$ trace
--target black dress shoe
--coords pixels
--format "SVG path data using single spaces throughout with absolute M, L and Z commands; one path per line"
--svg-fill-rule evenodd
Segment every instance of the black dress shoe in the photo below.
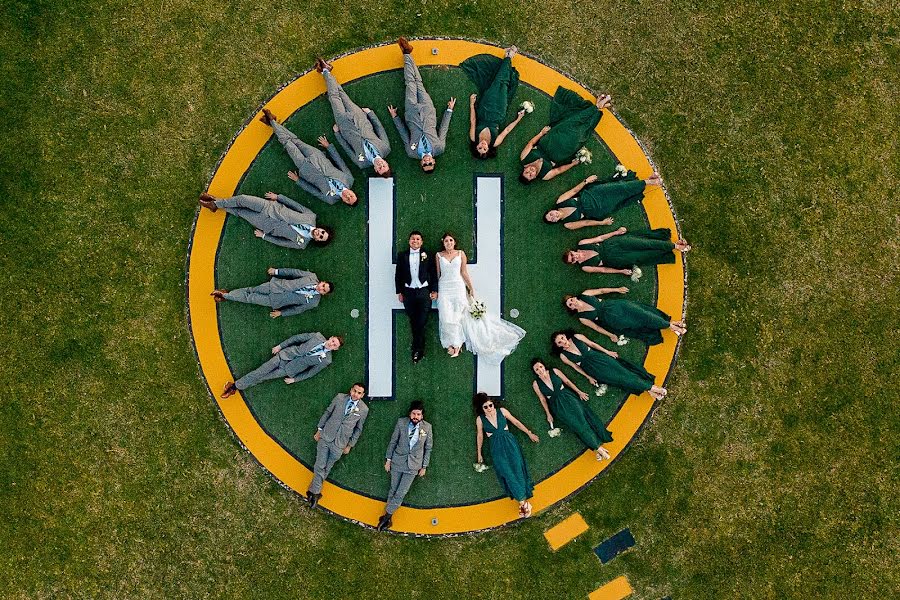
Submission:
M 385 529 L 389 529 L 392 525 L 392 519 L 390 514 L 386 514 L 379 518 L 377 529 L 379 531 L 384 531 Z
M 412 354 L 412 359 L 413 363 L 418 363 L 423 357 L 424 353 L 420 351 L 414 351 Z
M 316 508 L 322 495 L 321 493 L 317 494 L 309 492 L 308 491 L 306 497 L 309 503 L 311 508 Z

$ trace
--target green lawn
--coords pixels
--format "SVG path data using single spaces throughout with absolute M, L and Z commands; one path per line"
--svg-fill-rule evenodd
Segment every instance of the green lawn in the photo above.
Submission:
M 640 598 L 886 598 L 899 589 L 896 377 L 898 373 L 897 289 L 898 75 L 900 16 L 894 3 L 563 3 L 310 3 L 273 6 L 170 1 L 164 3 L 6 2 L 0 22 L 2 109 L 0 256 L 6 291 L 0 302 L 0 391 L 0 597 L 389 597 L 582 598 L 602 583 L 625 573 Z M 278 87 L 309 67 L 313 58 L 392 39 L 400 34 L 467 36 L 515 44 L 615 98 L 618 112 L 644 142 L 660 168 L 694 251 L 689 260 L 688 335 L 665 402 L 622 459 L 586 491 L 527 523 L 479 535 L 432 541 L 380 535 L 308 508 L 270 479 L 229 434 L 199 376 L 186 325 L 184 267 L 196 199 L 234 133 Z M 585 515 L 591 530 L 558 553 L 549 553 L 541 533 L 575 509 Z M 639 543 L 633 551 L 601 568 L 590 547 L 628 525 Z
M 505 398 L 508 408 L 530 428 L 541 434 L 548 429 L 542 408 L 532 392 L 531 357 L 539 356 L 550 363 L 549 338 L 553 331 L 567 327 L 582 329 L 562 308 L 561 296 L 591 287 L 630 286 L 628 297 L 654 303 L 656 290 L 655 269 L 645 267 L 646 276 L 635 284 L 623 275 L 587 275 L 561 261 L 562 250 L 593 234 L 591 229 L 574 232 L 542 224 L 541 215 L 561 193 L 591 173 L 609 177 L 616 162 L 598 139 L 590 143 L 594 161 L 547 183 L 524 186 L 518 182 L 519 150 L 547 121 L 550 97 L 522 84 L 516 102 L 530 99 L 537 108 L 509 137 L 497 159 L 485 162 L 473 160 L 465 144 L 469 117 L 463 109 L 451 120 L 450 145 L 434 175 L 423 177 L 416 161 L 408 159 L 384 106 L 404 103 L 401 70 L 364 78 L 346 87 L 356 102 L 380 112 L 395 151 L 389 156 L 395 176 L 397 199 L 397 249 L 405 246 L 407 232 L 414 228 L 424 231 L 427 251 L 434 252 L 444 231 L 455 231 L 474 262 L 473 173 L 505 173 L 504 258 L 505 307 L 521 311 L 515 321 L 529 332 L 514 355 L 505 362 Z M 273 322 L 264 308 L 233 303 L 220 304 L 221 335 L 233 371 L 241 376 L 271 356 L 269 349 L 299 330 L 344 334 L 347 342 L 331 367 L 312 380 L 289 387 L 278 381 L 254 387 L 244 394 L 263 427 L 308 467 L 315 461 L 314 425 L 334 394 L 365 378 L 366 310 L 366 199 L 358 209 L 327 205 L 305 194 L 285 176 L 294 164 L 274 137 L 258 157 L 237 191 L 261 196 L 270 189 L 297 199 L 316 211 L 320 221 L 337 227 L 334 243 L 323 249 L 313 247 L 299 253 L 254 239 L 250 224 L 229 217 L 218 255 L 217 287 L 232 288 L 260 283 L 268 266 L 301 267 L 337 282 L 335 295 L 325 298 L 316 310 Z M 411 398 L 425 398 L 428 418 L 434 424 L 437 443 L 427 478 L 416 484 L 406 499 L 414 506 L 446 506 L 502 497 L 502 490 L 492 472 L 481 477 L 471 470 L 476 454 L 470 397 L 473 389 L 473 361 L 470 354 L 456 361 L 445 357 L 439 344 L 436 318 L 430 319 L 428 359 L 415 366 L 409 360 L 409 328 L 403 315 L 396 315 L 396 402 L 374 402 L 363 436 L 352 454 L 335 466 L 333 480 L 343 486 L 385 499 L 390 481 L 381 468 L 385 449 L 397 418 L 404 414 Z M 533 445 L 524 438 L 523 448 L 535 481 L 541 481 L 585 450 L 572 434 Z M 443 105 L 452 94 L 463 104 L 475 88 L 460 69 L 422 68 L 423 78 L 436 103 Z M 286 124 L 306 140 L 330 129 L 333 119 L 324 95 L 291 116 Z M 603 419 L 610 420 L 627 395 L 614 387 L 602 398 L 591 397 L 591 405 Z M 648 227 L 640 205 L 617 212 L 615 223 L 636 230 Z M 639 341 L 620 349 L 622 356 L 641 364 L 647 350 Z M 358 171 L 357 191 L 365 192 L 365 176 Z M 359 320 L 349 317 L 353 307 L 362 310 Z M 576 379 L 589 392 L 592 387 Z

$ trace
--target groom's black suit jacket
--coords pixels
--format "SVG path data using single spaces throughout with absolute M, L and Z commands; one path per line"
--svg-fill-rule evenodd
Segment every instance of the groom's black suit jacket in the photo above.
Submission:
M 408 291 L 406 285 L 411 282 L 411 276 L 409 262 L 410 249 L 406 248 L 405 250 L 398 253 L 396 258 L 395 279 L 395 289 L 397 294 L 402 294 Z M 432 253 L 426 252 L 423 247 L 422 252 L 428 257 L 420 263 L 419 272 L 419 280 L 425 283 L 424 278 L 427 277 L 427 286 L 430 292 L 437 292 L 438 288 L 438 281 L 435 257 Z

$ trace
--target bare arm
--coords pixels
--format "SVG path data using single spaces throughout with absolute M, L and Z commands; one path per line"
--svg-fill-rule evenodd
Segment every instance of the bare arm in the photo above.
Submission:
M 582 239 L 579 242 L 580 245 L 593 243 L 601 243 L 610 238 L 619 235 L 621 235 L 627 232 L 626 228 L 620 226 L 617 230 L 591 238 Z
M 532 138 L 529 141 L 523 149 L 520 155 L 520 160 L 524 160 L 527 155 L 533 148 L 536 143 L 550 130 L 550 126 L 545 126 L 541 131 Z
M 534 442 L 538 442 L 538 437 L 527 428 L 506 409 L 501 407 L 501 411 L 507 419 L 510 422 L 517 428 L 524 433 Z
M 596 380 L 587 374 L 580 366 L 576 364 L 567 357 L 564 354 L 561 358 L 562 362 L 567 365 L 587 379 L 590 383 L 594 384 Z
M 545 397 L 541 392 L 537 382 L 535 381 L 532 386 L 535 393 L 545 413 L 548 423 L 552 424 L 553 420 Z
M 592 266 L 582 266 L 582 271 L 589 273 L 623 274 L 630 275 L 632 271 L 629 269 L 617 269 L 609 267 L 599 266 L 596 267 Z
M 585 227 L 596 226 L 609 225 L 613 223 L 612 219 L 598 220 L 585 219 L 577 221 L 564 224 L 564 227 L 570 230 L 575 230 L 580 229 Z
M 483 463 L 482 450 L 483 439 L 484 435 L 482 426 L 480 418 L 476 418 L 476 441 L 477 459 L 477 463 Z
M 579 194 L 584 187 L 589 183 L 597 179 L 596 175 L 592 175 L 587 178 L 578 184 L 574 187 L 560 195 L 557 200 L 557 204 L 564 202 L 570 199 Z
M 465 283 L 468 288 L 471 295 L 475 296 L 475 291 L 470 278 L 467 268 L 467 257 L 465 253 L 461 251 L 461 275 Z
M 519 123 L 522 119 L 524 115 L 524 110 L 520 110 L 518 113 L 517 118 L 510 123 L 498 134 L 497 139 L 493 142 L 493 146 L 498 147 L 503 141 L 513 130 Z
M 575 337 L 579 339 L 595 350 L 602 352 L 614 358 L 618 358 L 618 353 L 608 350 L 596 343 L 591 340 L 585 336 L 577 333 Z
M 476 114 L 475 107 L 476 95 L 472 94 L 470 97 L 470 120 L 469 137 L 471 142 L 476 142 Z
M 550 170 L 543 178 L 543 180 L 547 181 L 552 179 L 559 175 L 564 173 L 580 163 L 580 162 L 576 159 L 572 161 L 563 165 L 558 166 Z
M 554 369 L 554 371 L 561 379 L 565 385 L 578 394 L 581 399 L 586 400 L 587 398 L 587 394 L 581 390 L 559 369 Z
M 589 289 L 582 292 L 583 295 L 592 296 L 597 296 L 612 293 L 619 293 L 626 294 L 629 290 L 628 288 L 623 286 L 624 287 L 610 288 L 599 288 Z
M 580 318 L 579 321 L 584 325 L 600 334 L 605 336 L 609 338 L 614 342 L 618 340 L 618 337 L 612 334 L 606 330 L 601 327 L 591 320 L 584 318 Z

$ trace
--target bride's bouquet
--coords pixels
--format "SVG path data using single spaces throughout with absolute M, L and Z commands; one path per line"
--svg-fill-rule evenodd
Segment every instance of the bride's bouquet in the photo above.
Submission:
M 469 313 L 472 318 L 476 320 L 480 319 L 486 314 L 487 310 L 486 306 L 484 302 L 480 300 L 472 298 L 469 307 Z

